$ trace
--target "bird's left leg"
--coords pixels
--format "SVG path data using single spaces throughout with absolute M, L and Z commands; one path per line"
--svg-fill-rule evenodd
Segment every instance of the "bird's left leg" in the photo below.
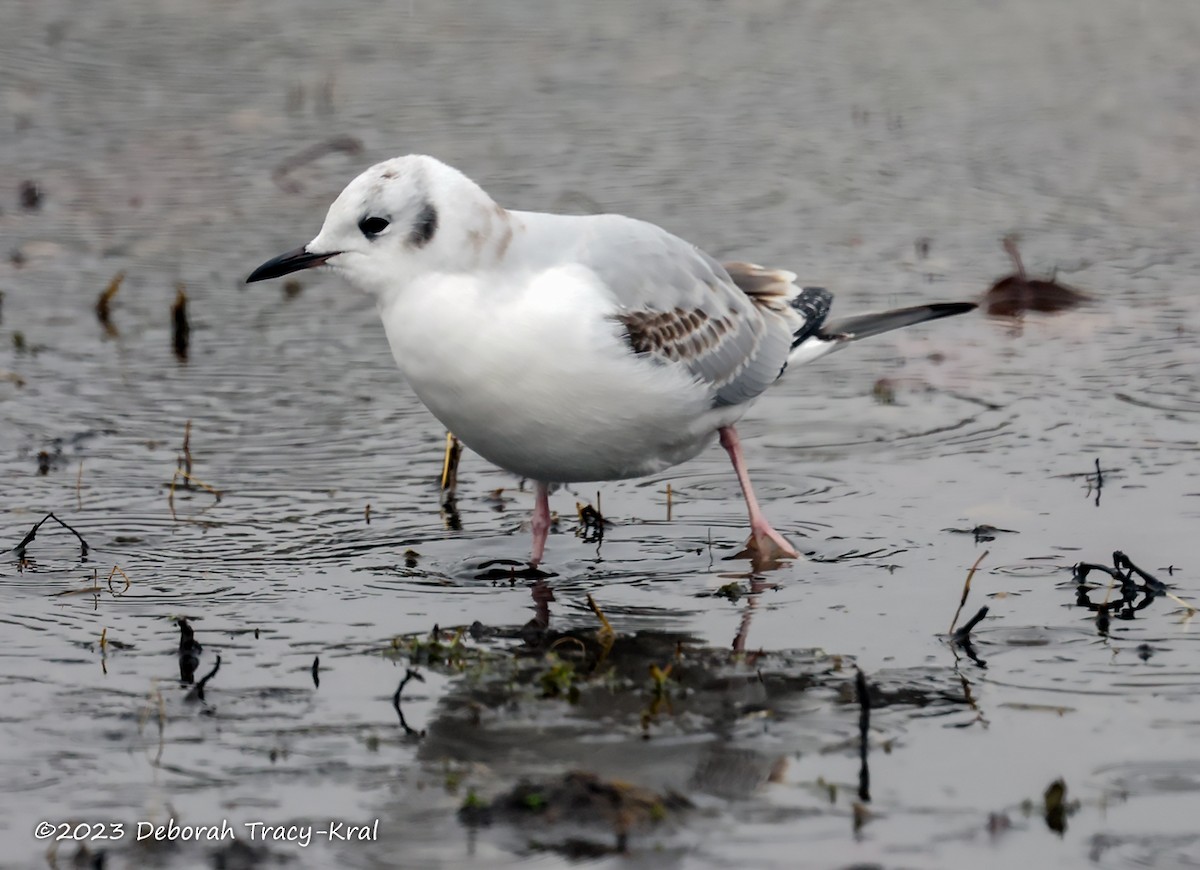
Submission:
M 740 484 L 747 506 L 751 528 L 751 539 L 748 545 L 761 558 L 767 560 L 776 560 L 782 558 L 798 558 L 799 554 L 783 536 L 776 532 L 763 515 L 756 500 L 740 447 L 740 442 L 734 426 L 721 427 L 718 431 L 721 445 L 729 455 Z

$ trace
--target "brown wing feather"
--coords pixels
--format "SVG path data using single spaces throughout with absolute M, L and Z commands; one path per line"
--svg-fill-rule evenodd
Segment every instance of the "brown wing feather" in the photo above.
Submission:
M 714 349 L 733 326 L 727 316 L 712 317 L 705 310 L 676 308 L 665 312 L 647 310 L 623 312 L 616 317 L 626 328 L 631 346 L 636 352 L 660 355 L 672 361 L 690 361 Z

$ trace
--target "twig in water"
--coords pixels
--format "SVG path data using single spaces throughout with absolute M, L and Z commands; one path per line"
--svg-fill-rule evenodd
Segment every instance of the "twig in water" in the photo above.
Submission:
M 177 286 L 177 295 L 171 309 L 172 317 L 172 341 L 174 352 L 179 361 L 187 362 L 190 337 L 190 326 L 187 313 L 187 297 L 184 284 L 180 283 Z
M 869 690 L 865 676 L 861 669 L 857 668 L 855 682 L 857 699 L 860 707 L 859 725 L 860 745 L 860 767 L 858 797 L 865 802 L 870 802 L 870 782 L 868 762 L 868 735 L 870 723 L 870 705 Z
M 70 589 L 54 593 L 54 597 L 62 597 L 78 595 L 91 595 L 93 598 L 94 611 L 98 611 L 98 604 L 102 590 L 99 582 L 97 569 L 93 568 L 92 585 L 76 589 Z M 117 595 L 114 591 L 112 594 Z
M 180 682 L 186 685 L 193 682 L 195 671 L 199 664 L 199 657 L 203 647 L 194 639 L 194 631 L 184 616 L 175 620 L 181 632 L 178 651 L 180 671 Z
M 454 498 L 456 493 L 458 467 L 463 449 L 463 443 L 451 432 L 447 431 L 442 470 L 439 480 L 439 484 L 443 495 L 443 501 Z
M 970 634 L 974 627 L 985 618 L 989 610 L 988 606 L 983 606 L 972 618 L 956 631 L 953 633 L 952 638 L 955 642 L 962 644 L 968 643 L 970 639 Z
M 555 640 L 549 645 L 548 650 L 554 653 L 561 646 L 572 644 L 578 647 L 581 658 L 586 658 L 587 652 L 587 647 L 581 639 L 572 635 L 563 635 Z
M 1120 551 L 1113 553 L 1114 564 L 1118 570 L 1123 568 L 1132 573 L 1136 573 L 1150 590 L 1155 593 L 1164 595 L 1184 607 L 1192 614 L 1198 609 L 1192 604 L 1171 592 L 1167 585 L 1134 564 L 1127 555 Z
M 111 320 L 110 303 L 120 288 L 125 276 L 125 272 L 118 272 L 111 280 L 104 291 L 99 296 L 95 308 L 98 319 L 104 328 L 108 337 L 118 337 L 118 330 Z
M 984 551 L 978 558 L 969 571 L 965 580 L 960 602 L 956 610 L 948 633 L 954 636 L 955 626 L 968 597 L 973 576 L 984 558 L 988 555 L 989 551 Z
M 586 599 L 589 606 L 600 622 L 602 627 L 596 632 L 601 645 L 601 652 L 593 668 L 594 671 L 605 661 L 616 641 L 617 634 L 603 612 L 589 593 Z
M 400 724 L 407 735 L 421 738 L 425 736 L 425 731 L 417 731 L 407 724 L 400 705 L 402 691 L 409 681 L 413 679 L 424 682 L 424 677 L 417 672 L 408 668 L 405 675 L 402 679 L 392 699 L 392 704 L 398 715 Z
M 197 485 L 213 494 L 216 502 L 220 502 L 221 498 L 221 492 L 215 488 L 181 469 L 177 468 L 174 472 L 169 487 L 169 495 L 168 499 L 169 507 L 173 519 L 177 519 L 174 504 L 174 496 L 176 485 L 176 481 L 181 478 L 190 483 Z
M 589 607 L 597 617 L 601 624 L 601 633 L 615 637 L 615 631 L 603 612 L 590 594 L 587 594 L 586 599 Z
M 314 657 L 314 660 L 311 669 L 312 680 L 315 688 L 319 688 L 320 683 L 319 674 L 320 666 L 319 661 L 319 657 Z
M 214 665 L 211 671 L 202 678 L 187 695 L 187 700 L 194 700 L 205 701 L 204 690 L 205 686 L 217 673 L 221 665 L 221 656 L 217 654 Z
M 1164 591 L 1164 595 L 1184 607 L 1188 611 L 1184 618 L 1190 618 L 1193 614 L 1197 612 L 1197 607 L 1193 604 L 1169 591 Z
M 51 512 L 47 514 L 44 518 L 34 525 L 18 545 L 14 548 L 14 552 L 17 557 L 18 561 L 24 561 L 26 548 L 35 538 L 38 531 L 46 521 L 52 519 L 61 526 L 69 531 L 81 542 L 81 558 L 86 558 L 89 548 L 85 540 L 75 529 Z
M 673 496 L 672 484 L 668 482 L 666 488 L 666 498 L 667 516 L 666 518 L 669 523 L 672 520 Z
M 1091 571 L 1098 570 L 1109 575 L 1115 580 L 1125 580 L 1124 576 L 1117 570 L 1101 564 L 1080 562 L 1073 566 L 1073 575 L 1076 582 L 1081 585 L 1085 583 L 1087 578 Z
M 979 657 L 974 647 L 970 634 L 974 627 L 985 618 L 989 611 L 988 606 L 982 606 L 970 620 L 956 630 L 952 630 L 950 641 L 952 646 L 961 649 L 966 656 L 979 667 L 986 668 L 988 663 Z M 966 589 L 959 607 L 960 612 L 967 596 Z M 955 613 L 955 623 L 958 617 L 959 612 Z M 969 586 L 970 576 L 968 576 L 967 585 Z M 965 679 L 960 675 L 966 686 Z M 957 662 L 957 652 L 955 656 Z
M 1169 598 L 1186 609 L 1185 622 L 1197 612 L 1197 607 L 1172 592 L 1166 584 L 1133 563 L 1126 554 L 1116 550 L 1113 554 L 1113 567 L 1099 564 L 1079 562 L 1073 568 L 1073 575 L 1077 585 L 1077 604 L 1097 612 L 1097 624 L 1101 634 L 1105 634 L 1110 613 L 1115 613 L 1120 618 L 1132 618 L 1133 613 L 1147 606 L 1159 595 Z M 1101 571 L 1111 578 L 1102 603 L 1098 605 L 1089 600 L 1087 578 L 1092 571 Z M 1111 593 L 1119 581 L 1123 602 L 1110 605 Z M 1134 603 L 1139 593 L 1144 599 L 1139 603 Z
M 1098 456 L 1095 460 L 1095 483 L 1093 488 L 1090 473 L 1088 476 L 1088 495 L 1094 490 L 1095 494 L 1094 506 L 1099 507 L 1104 479 Z
M 115 597 L 119 597 L 129 590 L 131 584 L 131 580 L 125 571 L 115 564 L 107 579 L 107 583 L 110 594 Z M 125 579 L 125 584 L 121 592 L 114 591 L 112 579 L 119 573 Z
M 1123 570 L 1137 574 L 1149 589 L 1158 594 L 1164 594 L 1167 590 L 1167 585 L 1134 564 L 1125 553 L 1116 550 L 1113 554 L 1114 567 L 1118 571 Z
M 442 470 L 439 480 L 442 514 L 444 521 L 451 531 L 461 531 L 462 525 L 456 502 L 457 472 L 464 444 L 451 432 L 447 431 Z
M 190 476 L 193 469 L 190 448 L 190 436 L 192 424 L 192 420 L 188 419 L 185 424 L 185 431 L 182 446 L 182 456 L 177 467 L 181 468 Z

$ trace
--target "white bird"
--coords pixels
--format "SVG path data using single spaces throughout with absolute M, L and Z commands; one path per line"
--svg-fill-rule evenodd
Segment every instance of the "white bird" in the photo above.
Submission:
M 532 564 L 541 562 L 550 523 L 548 494 L 553 484 L 622 479 L 652 474 L 694 457 L 717 437 L 733 463 L 749 512 L 752 551 L 764 559 L 795 558 L 798 552 L 765 519 L 755 499 L 734 425 L 789 365 L 810 361 L 859 338 L 973 309 L 974 303 L 931 304 L 825 322 L 832 298 L 824 289 L 796 287 L 794 273 L 739 262 L 720 264 L 700 249 L 653 224 L 616 214 L 575 216 L 506 210 L 463 173 L 429 156 L 409 155 L 376 164 L 354 179 L 334 201 L 317 236 L 309 243 L 265 263 L 248 276 L 248 284 L 317 266 L 331 267 L 375 299 L 396 364 L 426 407 L 471 449 L 499 467 L 536 482 Z

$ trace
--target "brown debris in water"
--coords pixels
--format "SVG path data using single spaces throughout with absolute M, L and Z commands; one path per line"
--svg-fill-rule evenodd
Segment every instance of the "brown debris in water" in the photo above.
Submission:
M 44 194 L 42 189 L 37 182 L 30 180 L 25 180 L 20 184 L 19 191 L 19 198 L 22 208 L 28 211 L 35 211 L 39 209 L 44 199 Z
M 973 534 L 976 544 L 994 541 L 997 534 L 1006 533 L 1017 534 L 1017 530 L 1006 529 L 997 527 L 985 523 L 969 528 L 944 528 L 942 531 L 958 534 Z
M 983 303 L 988 316 L 996 318 L 1020 319 L 1026 312 L 1055 313 L 1071 309 L 1090 301 L 1091 297 L 1082 291 L 1057 281 L 1053 274 L 1047 278 L 1029 277 L 1026 272 L 1017 246 L 1018 236 L 1009 234 L 1001 240 L 1005 250 L 1013 261 L 1015 273 L 1000 279 L 984 294 Z
M 601 510 L 601 496 L 599 490 L 596 495 L 596 506 L 576 502 L 577 514 L 580 524 L 576 531 L 576 535 L 582 538 L 583 542 L 594 543 L 602 543 L 604 535 L 605 527 L 612 524 L 603 517 Z
M 1060 778 L 1051 783 L 1043 794 L 1044 816 L 1047 825 L 1051 830 L 1061 835 L 1065 832 L 1067 825 L 1066 818 L 1076 808 L 1066 802 L 1067 787 L 1064 780 Z

